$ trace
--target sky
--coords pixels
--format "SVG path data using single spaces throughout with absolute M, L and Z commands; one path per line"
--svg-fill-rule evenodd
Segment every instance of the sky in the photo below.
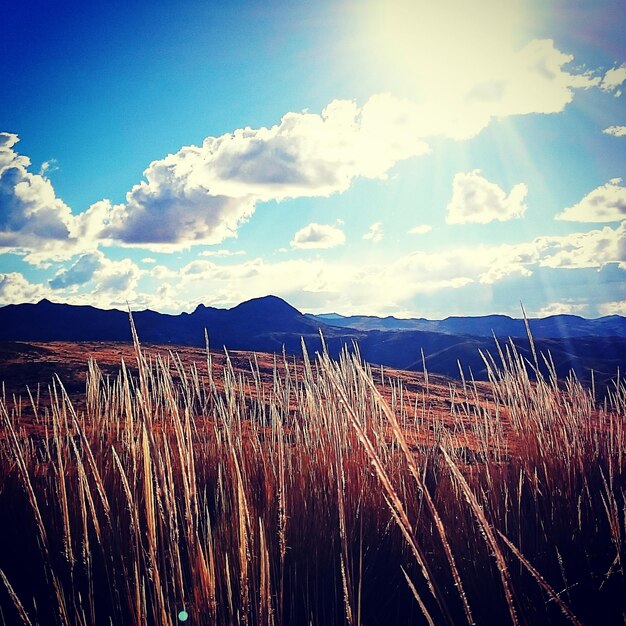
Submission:
M 567 313 L 593 317 L 626 313 L 626 16 L 622 0 L 449 0 L 185 1 L 90 2 L 27 0 L 0 4 L 0 85 L 0 305 L 41 300 L 174 313 L 193 311 L 199 303 L 226 309 L 248 299 L 274 293 L 304 312 L 443 318 L 450 315 L 521 314 L 520 302 L 531 317 Z

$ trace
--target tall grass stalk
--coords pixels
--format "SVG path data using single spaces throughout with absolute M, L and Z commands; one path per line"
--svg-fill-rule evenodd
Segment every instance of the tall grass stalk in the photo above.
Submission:
M 333 360 L 326 351 L 310 357 L 303 343 L 302 359 L 209 352 L 202 363 L 187 363 L 175 353 L 141 346 L 133 326 L 135 363 L 121 362 L 117 376 L 104 376 L 95 361 L 88 361 L 85 396 L 71 395 L 56 377 L 46 393 L 28 393 L 28 403 L 2 393 L 0 400 L 0 613 L 7 624 L 175 625 L 183 608 L 193 624 L 267 626 L 294 624 L 365 626 L 379 624 L 621 624 L 626 614 L 625 546 L 626 440 L 626 385 L 619 377 L 601 399 L 599 388 L 588 390 L 573 377 L 558 381 L 551 358 L 533 351 L 530 363 L 509 343 L 497 343 L 495 355 L 483 354 L 490 380 L 484 384 L 463 373 L 456 383 L 429 374 L 409 377 L 363 363 L 355 345 Z

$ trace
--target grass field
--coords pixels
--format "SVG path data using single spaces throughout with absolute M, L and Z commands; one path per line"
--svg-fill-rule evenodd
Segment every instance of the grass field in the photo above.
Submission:
M 576 381 L 535 375 L 536 362 L 526 362 L 507 346 L 491 359 L 488 385 L 372 369 L 348 351 L 336 362 L 325 354 L 297 359 L 220 356 L 143 351 L 137 342 L 133 350 L 107 356 L 117 361 L 116 373 L 89 360 L 83 392 L 64 389 L 62 376 L 20 398 L 9 393 L 0 400 L 0 619 L 6 624 L 244 624 L 248 625 L 523 624 L 624 624 L 626 620 L 625 540 L 625 447 L 626 385 L 618 380 L 601 399 Z

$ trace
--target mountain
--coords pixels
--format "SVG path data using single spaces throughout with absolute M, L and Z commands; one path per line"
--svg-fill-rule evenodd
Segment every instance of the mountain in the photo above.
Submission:
M 365 331 L 377 330 L 416 331 L 425 331 L 456 335 L 461 334 L 482 337 L 496 336 L 502 338 L 527 336 L 524 320 L 502 315 L 493 315 L 473 317 L 454 316 L 439 320 L 429 320 L 422 318 L 399 319 L 392 316 L 385 317 L 367 316 L 343 316 L 332 313 L 319 315 L 306 314 L 308 317 L 328 325 Z M 587 319 L 573 315 L 555 315 L 544 318 L 532 318 L 528 320 L 533 337 L 538 338 L 567 338 L 593 336 L 612 337 L 626 337 L 626 318 L 616 315 L 608 316 L 595 319 Z
M 126 341 L 130 340 L 129 314 L 114 310 L 103 310 L 88 306 L 77 306 L 53 303 L 45 299 L 35 304 L 8 305 L 0 308 L 0 340 L 26 340 L 43 341 L 58 340 L 79 341 L 83 340 Z
M 355 341 L 365 361 L 406 370 L 422 370 L 424 361 L 429 372 L 459 377 L 459 361 L 465 373 L 482 380 L 488 375 L 481 353 L 497 354 L 496 336 L 502 346 L 511 337 L 523 356 L 531 362 L 531 351 L 523 320 L 503 316 L 451 317 L 441 320 L 382 318 L 364 316 L 346 317 L 335 314 L 317 316 L 305 315 L 277 296 L 268 296 L 248 301 L 227 310 L 200 305 L 191 313 L 168 315 L 149 310 L 133 312 L 133 319 L 142 343 L 204 346 L 205 328 L 208 333 L 211 347 L 217 349 L 243 350 L 300 355 L 303 340 L 310 355 L 321 349 L 320 330 L 331 355 L 337 357 L 344 345 L 351 349 Z M 538 352 L 551 355 L 558 375 L 563 378 L 573 369 L 581 379 L 589 380 L 593 369 L 597 381 L 608 381 L 626 368 L 626 319 L 617 315 L 589 321 L 576 316 L 561 315 L 529 321 Z M 8 305 L 0 308 L 0 341 L 131 341 L 129 314 L 118 310 L 102 310 L 89 306 L 72 306 L 43 300 L 36 304 Z M 547 368 L 539 359 L 544 372 Z
M 282 339 L 300 349 L 300 336 L 318 338 L 320 323 L 306 317 L 283 300 L 274 296 L 267 296 L 245 302 L 231 309 L 220 309 L 199 305 L 193 312 L 176 315 L 162 314 L 151 310 L 135 311 L 132 315 L 140 340 L 147 343 L 183 345 L 203 345 L 206 328 L 212 345 L 217 348 L 224 346 L 233 349 L 268 351 L 282 351 Z M 131 341 L 129 314 L 118 310 L 103 310 L 88 306 L 75 306 L 43 300 L 36 304 L 8 305 L 0 308 L 0 340 L 61 341 Z M 345 333 L 329 328 L 327 334 L 331 337 Z

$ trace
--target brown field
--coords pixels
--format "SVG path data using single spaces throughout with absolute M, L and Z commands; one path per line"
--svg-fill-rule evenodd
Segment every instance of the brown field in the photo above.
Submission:
M 39 403 L 46 405 L 50 402 L 50 384 L 58 377 L 69 396 L 75 409 L 84 409 L 89 360 L 95 360 L 103 375 L 113 377 L 117 376 L 122 360 L 134 375 L 138 371 L 134 346 L 127 342 L 22 342 L 0 342 L 0 382 L 4 384 L 5 397 L 28 399 L 28 389 L 35 398 L 39 392 Z M 373 379 L 385 401 L 392 402 L 396 393 L 402 393 L 402 403 L 413 406 L 417 403 L 425 416 L 431 416 L 450 430 L 462 431 L 468 412 L 473 413 L 480 407 L 494 409 L 489 393 L 490 385 L 480 381 L 472 384 L 477 393 L 465 394 L 461 382 L 437 375 L 428 374 L 428 388 L 423 373 L 377 367 L 372 370 Z M 228 358 L 235 373 L 250 378 L 254 370 L 268 398 L 274 381 L 274 369 L 281 378 L 285 371 L 285 364 L 301 378 L 303 371 L 302 358 L 242 351 L 228 351 Z M 185 368 L 195 365 L 201 378 L 207 376 L 206 349 L 186 346 L 166 346 L 142 344 L 143 355 L 149 360 L 161 359 L 170 361 L 169 371 L 174 381 L 180 385 L 181 379 L 174 361 L 179 359 Z M 227 358 L 225 353 L 213 351 L 211 355 L 212 378 L 217 389 L 221 392 L 224 388 L 223 372 Z M 256 379 L 243 383 L 249 395 L 256 386 Z M 455 404 L 459 409 L 462 403 L 464 409 L 458 413 L 451 409 Z M 27 403 L 24 409 L 24 418 L 30 409 Z M 428 411 L 424 410 L 427 396 Z
M 626 621 L 624 427 L 626 388 L 617 382 L 601 403 L 577 381 L 528 376 L 534 367 L 505 346 L 487 384 L 370 367 L 346 352 L 337 363 L 325 355 L 301 359 L 239 352 L 223 355 L 197 349 L 98 343 L 0 343 L 0 377 L 5 387 L 0 403 L 0 619 L 6 624 L 175 624 L 185 622 L 192 624 L 349 624 L 622 624 Z

